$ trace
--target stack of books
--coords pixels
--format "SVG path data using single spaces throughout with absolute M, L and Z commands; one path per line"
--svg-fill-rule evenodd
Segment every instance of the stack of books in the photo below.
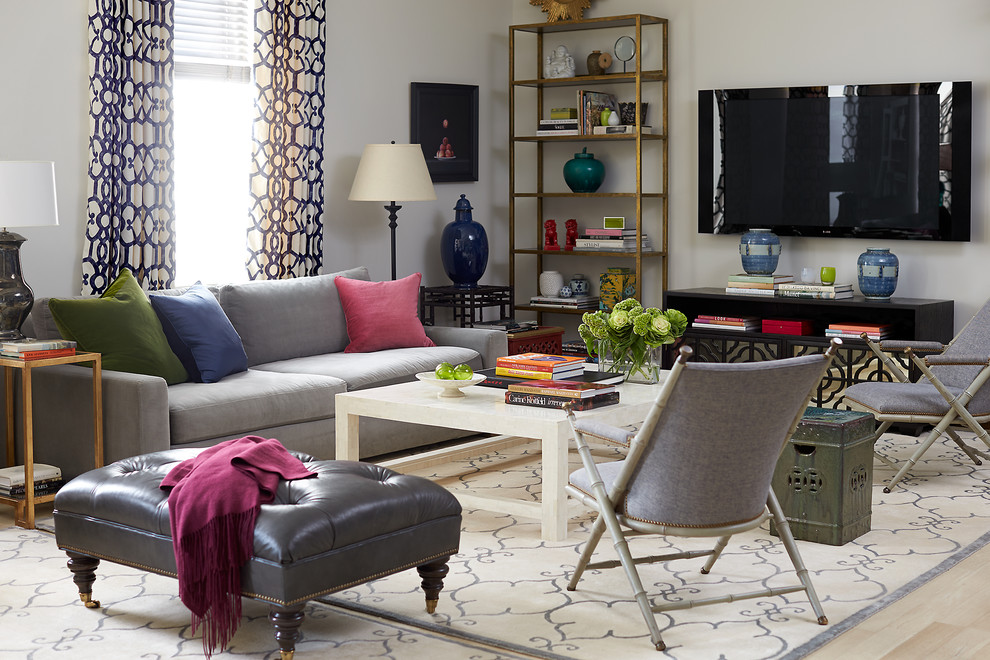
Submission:
M 574 250 L 615 251 L 636 251 L 636 229 L 627 229 L 586 228 L 582 234 L 575 241 Z M 643 232 L 641 240 L 641 248 L 648 251 L 651 246 L 650 238 Z
M 853 297 L 853 293 L 852 284 L 834 284 L 830 285 L 818 284 L 810 284 L 785 283 L 779 285 L 777 289 L 777 295 L 781 297 L 807 298 L 810 299 L 848 299 Z
M 593 134 L 597 135 L 604 134 L 636 134 L 636 125 L 619 125 L 613 126 L 609 125 L 607 126 L 597 126 L 593 127 Z M 640 126 L 640 134 L 652 134 L 652 127 L 648 125 Z
M 568 118 L 566 119 L 554 119 L 540 120 L 537 132 L 537 136 L 548 136 L 579 135 L 579 120 L 576 118 Z
M 0 342 L 0 355 L 7 357 L 12 357 L 25 360 L 31 360 L 65 356 L 75 354 L 77 342 L 68 340 L 44 340 L 29 338 L 14 340 Z
M 587 351 L 587 346 L 583 339 L 563 341 L 561 347 L 561 354 L 568 356 L 580 356 L 586 360 L 590 357 Z
M 485 375 L 485 380 L 478 385 L 502 389 L 508 389 L 509 384 L 543 382 L 547 380 L 563 380 L 569 382 L 576 382 L 610 384 L 617 384 L 624 381 L 624 373 L 589 371 L 583 371 L 565 378 L 543 379 L 538 379 L 516 376 L 496 375 L 496 368 L 475 370 L 476 374 Z
M 505 400 L 507 404 L 552 408 L 561 408 L 570 402 L 572 410 L 579 411 L 619 403 L 619 393 L 615 385 L 594 383 L 571 382 L 560 380 L 535 381 L 534 382 L 510 384 L 505 395 Z
M 601 125 L 601 113 L 603 109 L 608 108 L 615 112 L 619 112 L 618 100 L 614 94 L 580 89 L 577 93 L 579 128 L 581 135 L 592 135 L 594 127 Z
M 542 380 L 559 379 L 582 374 L 584 370 L 584 359 L 578 356 L 572 356 L 554 355 L 536 352 L 528 352 L 519 354 L 500 357 L 496 359 L 495 374 L 499 376 L 510 376 Z
M 744 332 L 757 332 L 761 330 L 761 319 L 757 317 L 751 316 L 738 317 L 732 316 L 698 315 L 692 323 L 692 327 L 701 329 L 718 330 L 732 330 Z
M 509 334 L 536 329 L 538 326 L 536 321 L 517 321 L 514 319 L 503 319 L 496 321 L 480 322 L 473 324 L 474 328 L 501 330 Z
M 763 275 L 735 274 L 728 277 L 725 292 L 731 294 L 764 295 L 773 296 L 781 284 L 793 282 L 793 275 Z
M 33 466 L 34 496 L 40 496 L 56 492 L 63 482 L 61 470 L 57 467 L 36 462 Z M 23 464 L 0 469 L 0 496 L 11 497 L 24 497 L 26 493 Z
M 893 328 L 892 324 L 843 323 L 831 323 L 827 328 L 825 332 L 825 337 L 830 337 L 851 338 L 860 339 L 864 331 L 870 339 L 877 340 L 881 340 L 890 337 Z
M 569 309 L 598 309 L 599 305 L 599 296 L 582 295 L 580 296 L 563 297 L 555 296 L 532 296 L 529 303 L 534 306 Z

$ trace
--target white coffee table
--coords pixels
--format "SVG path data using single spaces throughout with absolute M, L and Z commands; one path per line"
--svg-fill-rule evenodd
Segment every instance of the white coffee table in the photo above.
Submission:
M 466 430 L 495 436 L 388 462 L 387 467 L 400 471 L 409 471 L 462 456 L 481 455 L 494 448 L 533 439 L 541 440 L 542 462 L 542 502 L 490 497 L 460 492 L 455 493 L 463 506 L 540 519 L 543 539 L 554 541 L 565 540 L 567 531 L 567 497 L 564 489 L 568 474 L 568 446 L 571 434 L 565 413 L 560 410 L 505 404 L 503 389 L 478 386 L 466 388 L 464 398 L 438 398 L 436 388 L 420 381 L 336 394 L 336 459 L 359 460 L 359 417 L 367 417 Z M 581 417 L 595 419 L 618 426 L 639 423 L 644 419 L 660 385 L 623 384 L 619 386 L 620 404 L 575 413 Z

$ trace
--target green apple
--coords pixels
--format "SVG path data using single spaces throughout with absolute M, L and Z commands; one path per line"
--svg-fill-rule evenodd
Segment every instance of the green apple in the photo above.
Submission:
M 435 369 L 435 375 L 437 379 L 447 380 L 451 380 L 455 378 L 455 368 L 448 362 L 441 362 Z
M 458 364 L 454 369 L 454 378 L 460 380 L 467 380 L 472 378 L 474 374 L 473 369 L 469 365 L 465 364 Z

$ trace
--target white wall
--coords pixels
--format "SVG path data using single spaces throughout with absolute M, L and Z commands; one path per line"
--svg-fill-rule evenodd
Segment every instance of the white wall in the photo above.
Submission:
M 990 295 L 990 233 L 987 228 L 990 204 L 987 193 L 988 153 L 987 109 L 990 92 L 990 7 L 981 0 L 938 2 L 934 0 L 833 0 L 829 2 L 796 2 L 792 0 L 594 0 L 586 18 L 641 12 L 670 19 L 670 225 L 670 288 L 724 285 L 726 275 L 739 271 L 738 237 L 697 234 L 697 90 L 719 87 L 774 86 L 813 84 L 909 82 L 931 80 L 972 80 L 974 84 L 973 149 L 973 240 L 967 243 L 882 242 L 898 255 L 902 267 L 896 296 L 955 300 L 957 330 Z M 803 265 L 834 263 L 841 279 L 854 282 L 856 258 L 868 246 L 866 240 L 782 237 L 783 251 L 778 272 L 799 272 Z M 513 0 L 513 23 L 541 23 L 543 14 L 526 0 Z M 582 61 L 584 53 L 571 53 Z
M 374 279 L 390 277 L 390 249 L 387 213 L 378 203 L 346 201 L 364 143 L 409 140 L 409 82 L 478 84 L 480 94 L 480 162 L 478 182 L 437 184 L 437 202 L 409 202 L 399 211 L 397 259 L 398 276 L 422 270 L 426 285 L 449 284 L 439 259 L 439 237 L 444 225 L 454 219 L 453 206 L 462 192 L 474 204 L 474 219 L 485 225 L 489 235 L 491 256 L 486 281 L 507 282 L 506 138 L 507 35 L 511 6 L 507 3 L 419 0 L 415 3 L 327 0 L 328 23 L 326 157 L 325 272 L 367 264 Z M 0 57 L 7 63 L 0 77 L 0 160 L 55 160 L 60 227 L 21 230 L 28 240 L 21 249 L 24 277 L 38 296 L 65 296 L 79 293 L 85 216 L 88 119 L 87 0 L 51 0 L 31 2 L 0 0 Z
M 786 0 L 594 0 L 586 18 L 641 12 L 670 18 L 670 288 L 721 286 L 727 274 L 738 270 L 737 238 L 696 233 L 696 91 L 714 87 L 861 82 L 866 83 L 952 79 L 974 81 L 974 132 L 973 241 L 967 244 L 888 241 L 903 265 L 897 296 L 955 299 L 957 328 L 990 294 L 990 278 L 982 276 L 990 257 L 987 192 L 988 154 L 987 112 L 990 83 L 990 10 L 982 0 L 892 0 L 809 2 Z M 327 0 L 329 28 L 325 269 L 332 270 L 367 263 L 376 279 L 389 277 L 389 243 L 386 213 L 378 204 L 345 200 L 364 143 L 408 139 L 408 84 L 414 81 L 478 84 L 480 88 L 480 181 L 437 185 L 438 201 L 409 203 L 399 212 L 398 273 L 402 275 L 421 269 L 427 285 L 447 284 L 438 254 L 439 235 L 459 194 L 465 193 L 475 206 L 474 217 L 487 228 L 492 249 L 485 282 L 507 283 L 507 28 L 509 24 L 543 22 L 545 14 L 525 0 L 506 2 L 443 0 L 346 2 Z M 55 159 L 61 226 L 21 230 L 28 239 L 21 250 L 25 277 L 38 295 L 70 295 L 80 291 L 80 259 L 85 218 L 85 168 L 87 152 L 86 0 L 0 0 L 0 57 L 7 63 L 0 78 L 0 159 Z M 808 263 L 832 263 L 853 280 L 856 257 L 867 244 L 857 239 L 798 239 L 785 236 L 780 271 L 796 271 Z

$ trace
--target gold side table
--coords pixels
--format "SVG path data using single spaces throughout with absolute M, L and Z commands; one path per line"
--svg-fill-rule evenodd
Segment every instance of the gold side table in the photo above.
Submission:
M 29 529 L 35 529 L 35 505 L 51 501 L 56 497 L 54 493 L 35 497 L 33 485 L 34 481 L 33 414 L 32 373 L 34 369 L 55 365 L 88 362 L 92 364 L 92 372 L 95 467 L 103 467 L 102 376 L 101 354 L 97 353 L 80 352 L 73 355 L 32 360 L 26 360 L 0 356 L 0 366 L 4 367 L 5 385 L 7 452 L 7 465 L 15 465 L 15 431 L 13 410 L 14 406 L 14 371 L 21 370 L 21 388 L 23 405 L 25 493 L 24 497 L 0 496 L 0 502 L 15 506 L 15 525 Z

